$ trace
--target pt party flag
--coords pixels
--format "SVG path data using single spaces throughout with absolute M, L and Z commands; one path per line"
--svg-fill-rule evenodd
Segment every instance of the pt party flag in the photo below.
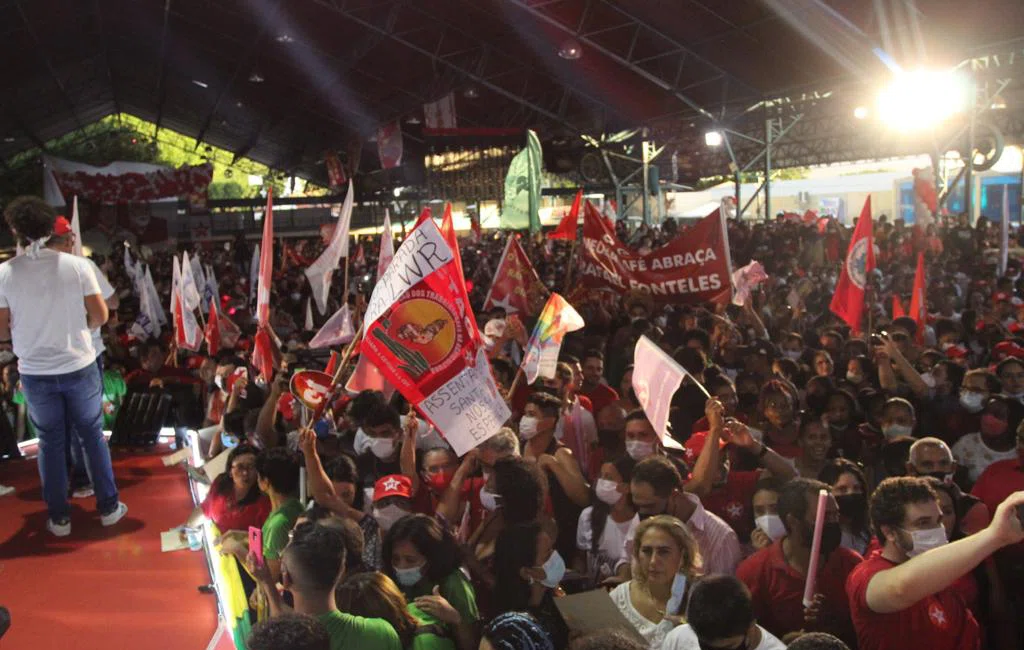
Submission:
M 634 366 L 632 378 L 632 386 L 640 404 L 664 446 L 677 449 L 684 448 L 668 434 L 671 399 L 688 373 L 684 368 L 646 336 L 641 336 L 634 349 Z
M 856 332 L 862 331 L 861 321 L 865 303 L 865 291 L 868 275 L 875 267 L 875 259 L 873 247 L 873 229 L 871 211 L 871 199 L 869 195 L 864 205 L 849 246 L 844 265 L 830 305 L 830 310 L 845 321 Z
M 576 195 L 569 213 L 563 218 L 556 229 L 547 235 L 547 239 L 558 239 L 575 241 L 577 236 L 579 212 L 583 194 L 583 190 L 579 189 Z
M 327 299 L 331 286 L 333 275 L 342 257 L 348 257 L 349 251 L 349 233 L 354 197 L 353 183 L 349 181 L 348 189 L 338 221 L 335 225 L 331 239 L 324 251 L 305 271 L 318 310 L 320 314 L 326 313 L 327 305 Z
M 528 384 L 533 384 L 537 378 L 553 379 L 563 338 L 567 333 L 579 330 L 585 325 L 585 321 L 573 307 L 560 294 L 552 293 L 539 317 L 527 346 L 522 367 Z
M 548 290 L 541 282 L 534 268 L 520 245 L 516 236 L 512 234 L 508 238 L 506 246 L 493 277 L 493 282 L 485 299 L 483 309 L 487 311 L 496 308 L 503 308 L 507 315 L 518 314 L 522 317 L 537 313 L 541 306 L 541 301 L 547 298 Z

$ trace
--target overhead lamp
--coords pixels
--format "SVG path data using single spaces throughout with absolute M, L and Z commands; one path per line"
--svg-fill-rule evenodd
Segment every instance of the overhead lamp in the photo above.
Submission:
M 953 116 L 966 110 L 971 104 L 973 86 L 968 78 L 955 70 L 927 70 L 897 71 L 888 85 L 878 95 L 876 108 L 878 117 L 893 129 L 908 131 L 918 131 L 933 128 Z
M 1005 110 L 1007 107 L 1007 103 L 1005 99 L 1002 95 L 995 95 L 992 99 L 990 105 L 990 110 Z
M 275 41 L 279 43 L 286 44 L 294 42 L 294 38 L 287 33 L 283 33 L 275 36 Z
M 479 96 L 479 92 L 475 86 L 468 86 L 463 92 L 463 97 L 470 99 L 477 99 Z
M 869 115 L 869 110 L 863 106 L 859 106 L 854 109 L 853 114 L 856 119 L 861 120 L 866 119 Z
M 15 138 L 12 136 L 6 136 L 3 141 L 6 143 L 11 143 L 15 142 Z
M 207 83 L 200 80 L 192 79 L 192 83 L 197 86 L 204 89 L 208 88 L 208 84 Z
M 405 120 L 407 124 L 416 125 L 421 124 L 421 121 L 419 117 L 415 115 L 412 115 Z
M 715 130 L 709 131 L 704 134 L 704 138 L 706 146 L 711 147 L 717 147 L 722 145 L 724 139 L 722 132 Z
M 248 80 L 252 83 L 260 83 L 264 82 L 264 77 L 257 70 L 253 70 L 250 75 Z
M 582 54 L 582 48 L 578 41 L 574 39 L 568 39 L 562 43 L 558 51 L 558 55 L 562 58 L 568 60 L 577 60 L 581 58 Z

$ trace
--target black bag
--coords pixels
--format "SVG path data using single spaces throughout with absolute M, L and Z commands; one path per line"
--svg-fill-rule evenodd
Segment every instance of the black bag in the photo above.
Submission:
M 171 395 L 160 392 L 139 391 L 127 393 L 116 417 L 110 441 L 111 446 L 149 446 L 156 445 L 160 431 L 164 426 L 170 412 L 173 401 Z

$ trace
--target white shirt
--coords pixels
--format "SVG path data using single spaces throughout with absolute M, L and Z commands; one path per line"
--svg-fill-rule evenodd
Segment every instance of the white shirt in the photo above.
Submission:
M 662 647 L 663 650 L 700 650 L 698 638 L 689 624 L 685 624 L 672 630 L 667 636 Z M 761 634 L 761 640 L 758 645 L 750 650 L 785 650 L 786 645 L 776 637 L 762 627 L 757 626 Z
M 9 308 L 14 353 L 19 359 L 19 372 L 28 375 L 58 375 L 76 372 L 95 362 L 96 353 L 88 327 L 84 298 L 102 293 L 89 260 L 43 248 L 36 259 L 25 255 L 15 257 L 0 265 L 0 308 Z
M 648 643 L 650 650 L 661 650 L 668 634 L 673 630 L 674 624 L 669 620 L 665 619 L 656 623 L 646 618 L 635 609 L 630 599 L 630 580 L 614 588 L 610 593 L 610 597 L 625 617 Z
M 115 291 L 106 276 L 96 264 L 90 258 L 83 258 L 89 263 L 93 270 L 98 284 L 100 288 L 100 292 L 104 300 L 107 301 L 114 295 Z M 98 356 L 104 352 L 106 348 L 103 342 L 101 328 L 91 329 L 92 342 Z
M 626 535 L 634 523 L 631 519 L 620 523 L 608 516 L 598 544 L 598 548 L 596 554 L 592 548 L 592 518 L 593 507 L 587 507 L 582 511 L 578 521 L 577 534 L 577 547 L 587 553 L 588 575 L 599 582 L 614 574 L 616 566 L 625 559 L 623 555 Z
M 1016 449 L 1012 448 L 1008 451 L 1003 452 L 995 451 L 985 445 L 980 432 L 966 435 L 956 442 L 952 448 L 953 456 L 959 465 L 967 468 L 968 478 L 971 483 L 975 483 L 987 467 L 995 462 L 1003 460 L 1012 460 L 1018 457 Z

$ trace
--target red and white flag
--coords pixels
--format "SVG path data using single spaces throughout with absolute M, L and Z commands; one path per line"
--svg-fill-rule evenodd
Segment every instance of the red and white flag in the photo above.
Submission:
M 330 241 L 325 249 L 321 254 L 304 272 L 310 284 L 313 298 L 316 303 L 318 311 L 322 314 L 326 313 L 327 299 L 330 289 L 334 272 L 338 268 L 341 258 L 348 257 L 349 233 L 354 197 L 353 185 L 350 180 L 347 193 L 338 221 L 335 225 Z
M 382 169 L 390 169 L 401 165 L 403 153 L 403 143 L 400 122 L 396 121 L 379 127 L 377 133 L 377 144 L 378 154 Z
M 511 413 L 498 391 L 470 306 L 463 278 L 457 266 L 458 253 L 432 219 L 427 219 L 411 232 L 396 252 L 391 264 L 375 286 L 366 311 L 361 352 L 379 369 L 386 379 L 440 431 L 458 455 L 462 455 L 499 431 Z
M 924 339 L 924 332 L 927 322 L 927 318 L 925 294 L 925 261 L 923 252 L 918 252 L 917 263 L 909 312 L 908 316 L 914 320 L 917 325 L 916 334 L 916 342 L 923 345 Z
M 209 314 L 206 325 L 204 336 L 207 346 L 207 352 L 209 356 L 214 357 L 219 353 L 221 342 L 220 323 L 215 299 L 211 299 L 209 306 Z
M 259 271 L 256 308 L 257 322 L 263 328 L 269 324 L 270 302 L 270 295 L 272 283 L 273 261 L 273 224 L 272 201 L 273 189 L 271 185 L 268 189 L 266 209 L 263 216 L 263 230 L 260 251 Z
M 394 256 L 394 247 L 393 236 L 390 219 L 389 212 L 386 208 L 383 225 L 377 267 L 376 278 L 382 277 Z
M 334 190 L 340 190 L 346 180 L 345 170 L 339 159 L 338 154 L 334 151 L 326 151 L 324 157 L 325 165 L 328 175 L 329 187 Z
M 669 435 L 669 416 L 672 398 L 684 379 L 688 374 L 684 368 L 646 336 L 641 336 L 634 349 L 634 365 L 632 379 L 632 385 L 640 404 L 664 446 L 679 449 L 683 447 Z
M 371 363 L 365 355 L 360 353 L 356 366 L 345 387 L 346 391 L 353 393 L 357 393 L 363 390 L 374 390 L 383 392 L 388 400 L 393 394 L 395 389 L 386 379 L 379 369 Z M 377 278 L 382 278 L 394 257 L 393 235 L 391 229 L 389 213 L 386 211 L 381 239 L 380 252 L 378 259 Z
M 255 335 L 253 343 L 252 362 L 253 366 L 268 384 L 272 381 L 274 372 L 274 364 L 273 343 L 267 329 L 261 327 Z
M 424 115 L 424 127 L 427 129 L 444 130 L 449 129 L 455 129 L 457 125 L 454 93 L 449 93 L 437 101 L 423 105 Z
M 546 300 L 549 292 L 540 280 L 536 272 L 519 243 L 516 235 L 510 235 L 494 275 L 493 282 L 484 301 L 483 310 L 487 311 L 496 308 L 504 308 L 507 314 L 518 314 L 522 317 L 534 315 L 541 309 L 542 301 Z
M 221 347 L 226 348 L 234 348 L 238 341 L 241 335 L 241 330 L 233 321 L 229 316 L 221 312 L 218 317 L 218 321 Z
M 309 343 L 309 348 L 314 349 L 348 343 L 354 338 L 355 333 L 350 312 L 347 304 L 341 307 L 321 328 Z
M 875 267 L 875 259 L 873 247 L 873 231 L 871 211 L 871 199 L 869 195 L 866 200 L 849 246 L 845 261 L 830 306 L 830 310 L 845 321 L 856 332 L 861 332 L 861 322 L 865 301 L 865 289 L 868 275 Z
M 580 207 L 582 199 L 583 191 L 581 188 L 576 195 L 570 210 L 561 221 L 556 229 L 547 235 L 547 239 L 559 239 L 575 241 L 577 237 L 578 223 Z
M 179 350 L 199 351 L 201 345 L 203 333 L 200 328 L 193 312 L 186 308 L 182 292 L 181 270 L 179 259 L 175 255 L 173 259 L 172 294 L 172 306 L 174 318 L 175 344 Z

